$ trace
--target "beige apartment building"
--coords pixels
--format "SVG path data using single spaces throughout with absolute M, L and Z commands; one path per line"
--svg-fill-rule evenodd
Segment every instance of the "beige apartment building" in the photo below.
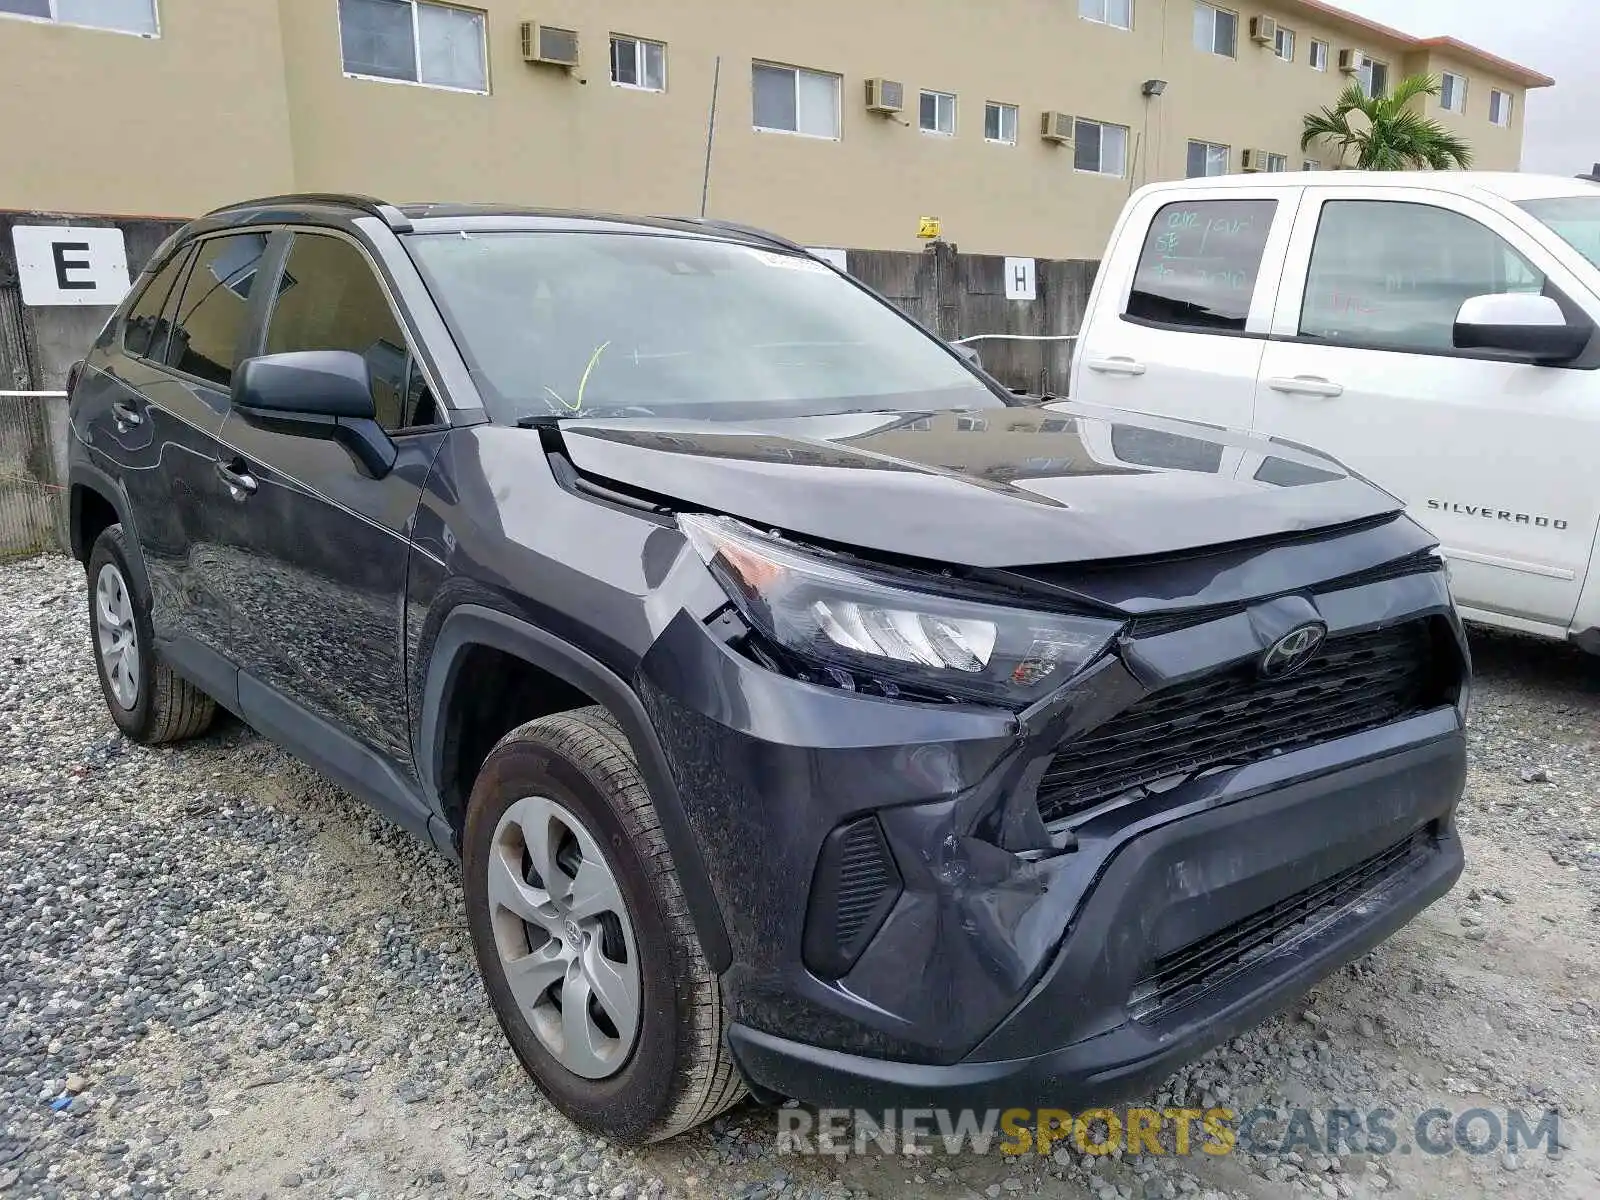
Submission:
M 188 216 L 241 197 L 294 191 L 353 190 L 393 200 L 471 199 L 655 213 L 708 212 L 765 226 L 816 246 L 914 248 L 925 215 L 966 252 L 1093 258 L 1132 187 L 1189 173 L 1336 166 L 1330 147 L 1300 151 L 1300 121 L 1355 79 L 1377 89 L 1415 71 L 1441 75 L 1447 89 L 1425 109 L 1468 140 L 1482 168 L 1517 168 L 1526 94 L 1550 78 L 1449 38 L 1415 38 L 1312 0 L 1209 4 L 1191 0 L 608 0 L 484 0 L 455 6 L 424 0 L 0 0 L 0 208 L 94 214 Z

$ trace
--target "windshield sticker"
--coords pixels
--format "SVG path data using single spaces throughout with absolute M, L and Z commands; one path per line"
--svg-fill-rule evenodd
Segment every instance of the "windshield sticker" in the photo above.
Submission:
M 752 248 L 750 252 L 756 259 L 770 266 L 786 269 L 805 271 L 816 273 L 828 274 L 832 271 L 826 264 L 811 258 L 798 255 L 778 253 L 770 251 Z

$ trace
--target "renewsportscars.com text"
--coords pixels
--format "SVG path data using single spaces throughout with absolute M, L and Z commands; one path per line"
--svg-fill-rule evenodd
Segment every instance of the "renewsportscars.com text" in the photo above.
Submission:
M 1539 1149 L 1557 1158 L 1563 1146 L 1557 1112 L 1471 1108 L 1456 1112 L 1436 1107 L 1407 1115 L 1390 1108 L 1271 1109 L 1104 1107 L 1073 1113 L 1059 1109 L 954 1110 L 912 1109 L 873 1111 L 838 1109 L 809 1110 L 795 1107 L 778 1110 L 777 1149 L 780 1154 L 947 1153 L 1049 1154 L 1063 1146 L 1088 1155 L 1227 1155 L 1239 1152 L 1257 1155 L 1284 1155 L 1290 1152 L 1443 1155 L 1462 1153 L 1484 1155 L 1502 1150 Z

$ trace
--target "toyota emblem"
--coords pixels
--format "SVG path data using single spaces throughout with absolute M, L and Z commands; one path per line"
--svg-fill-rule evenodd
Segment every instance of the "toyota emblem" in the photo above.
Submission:
M 1282 678 L 1292 674 L 1306 665 L 1319 649 L 1326 635 L 1326 627 L 1319 623 L 1310 623 L 1293 629 L 1272 645 L 1261 658 L 1258 671 L 1264 678 Z

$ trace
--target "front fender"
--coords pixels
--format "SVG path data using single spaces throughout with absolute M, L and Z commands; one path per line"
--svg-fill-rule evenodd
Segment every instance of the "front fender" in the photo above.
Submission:
M 441 796 L 445 758 L 443 705 L 472 646 L 487 646 L 519 658 L 571 684 L 604 705 L 620 723 L 631 744 L 648 787 L 684 891 L 686 904 L 710 967 L 720 975 L 732 962 L 731 946 L 705 864 L 657 735 L 640 700 L 628 683 L 593 656 L 521 619 L 482 605 L 462 603 L 447 613 L 434 639 L 423 691 L 417 763 L 430 796 Z

